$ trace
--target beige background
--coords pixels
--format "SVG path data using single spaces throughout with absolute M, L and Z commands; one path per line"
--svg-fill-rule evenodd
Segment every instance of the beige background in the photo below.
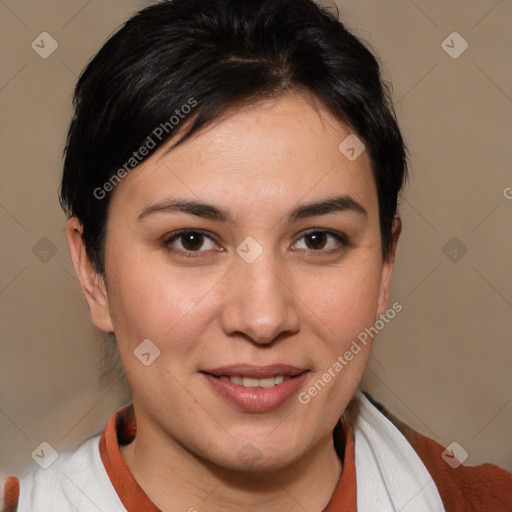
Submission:
M 455 440 L 467 450 L 470 464 L 492 461 L 512 471 L 512 391 L 510 383 L 512 323 L 512 172 L 510 153 L 512 132 L 511 1 L 341 0 L 337 3 L 346 24 L 375 48 L 385 66 L 385 76 L 392 81 L 397 114 L 411 154 L 411 178 L 402 207 L 404 230 L 398 251 L 392 301 L 402 302 L 404 310 L 381 332 L 364 382 L 365 388 L 402 419 L 445 446 Z M 20 474 L 32 466 L 31 452 L 44 440 L 61 451 L 102 430 L 109 415 L 129 399 L 125 388 L 118 380 L 97 384 L 103 337 L 91 326 L 86 305 L 71 266 L 63 230 L 65 219 L 57 200 L 64 140 L 71 114 L 71 94 L 78 74 L 112 31 L 145 2 L 132 0 L 0 0 L 2 63 L 0 68 L 1 166 L 0 218 L 2 233 L 0 274 L 1 341 L 0 364 L 0 472 Z M 455 30 L 470 44 L 467 50 L 455 60 L 440 45 Z M 30 45 L 45 30 L 58 42 L 58 49 L 45 60 Z M 448 41 L 457 51 L 461 41 Z

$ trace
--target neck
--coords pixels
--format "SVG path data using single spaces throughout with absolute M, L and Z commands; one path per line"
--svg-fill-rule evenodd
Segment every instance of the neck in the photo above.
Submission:
M 132 475 L 153 503 L 164 512 L 170 512 L 175 510 L 225 512 L 235 512 L 246 509 L 256 512 L 302 512 L 306 510 L 320 512 L 327 506 L 340 478 L 342 467 L 334 446 L 332 431 L 301 457 L 286 467 L 270 471 L 234 471 L 221 467 L 194 454 L 162 432 L 152 428 L 148 423 L 137 423 L 137 435 L 129 445 L 119 447 L 122 455 Z

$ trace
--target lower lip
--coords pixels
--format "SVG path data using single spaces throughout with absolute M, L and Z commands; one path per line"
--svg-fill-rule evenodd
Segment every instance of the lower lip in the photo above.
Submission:
M 285 380 L 280 384 L 270 388 L 247 388 L 234 384 L 230 381 L 222 380 L 221 379 L 205 373 L 203 375 L 213 388 L 229 402 L 235 406 L 245 411 L 252 412 L 264 412 L 273 410 L 281 406 L 295 394 L 296 394 L 306 378 L 308 371 Z

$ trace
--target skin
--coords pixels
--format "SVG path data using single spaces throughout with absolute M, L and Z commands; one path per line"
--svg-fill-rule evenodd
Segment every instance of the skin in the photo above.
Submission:
M 85 252 L 79 219 L 71 218 L 66 226 L 72 259 L 89 305 L 92 322 L 102 331 L 114 331 L 132 392 L 138 431 L 135 441 L 120 450 L 131 472 L 152 501 L 164 511 L 196 509 L 214 511 L 320 511 L 329 503 L 342 469 L 332 441 L 332 431 L 359 384 L 370 357 L 371 342 L 305 406 L 294 397 L 274 411 L 253 413 L 237 409 L 214 391 L 199 370 L 239 363 L 264 365 L 285 363 L 310 370 L 300 392 L 308 389 L 349 348 L 352 341 L 386 311 L 400 222 L 394 221 L 392 250 L 384 262 L 381 255 L 377 192 L 366 150 L 352 163 L 337 148 L 351 132 L 313 98 L 293 93 L 231 112 L 169 153 L 163 147 L 121 181 L 113 193 L 108 217 L 104 276 L 96 273 Z M 159 212 L 137 220 L 144 209 L 171 197 L 203 201 L 230 210 L 233 224 L 180 212 Z M 366 216 L 348 209 L 289 222 L 286 215 L 295 206 L 346 194 L 365 207 Z M 144 366 L 132 353 L 144 339 L 150 339 L 162 351 L 150 366 Z M 264 251 L 253 263 L 246 263 L 235 250 L 248 235 L 256 240 Z M 165 240 L 179 229 L 199 229 L 210 235 L 187 242 L 182 236 L 165 246 Z M 261 456 L 251 467 L 236 455 L 249 442 L 256 446 Z M 331 235 L 304 236 L 313 228 L 345 233 L 351 241 L 346 247 Z

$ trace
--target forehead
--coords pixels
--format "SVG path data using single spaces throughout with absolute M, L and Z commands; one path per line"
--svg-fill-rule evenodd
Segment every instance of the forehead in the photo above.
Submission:
M 118 186 L 112 198 L 112 208 L 122 202 L 139 208 L 164 198 L 170 194 L 236 204 L 239 209 L 254 206 L 265 209 L 336 193 L 349 194 L 372 210 L 377 197 L 368 151 L 364 151 L 355 159 L 347 157 L 345 140 L 349 137 L 350 145 L 354 145 L 353 132 L 339 121 L 320 103 L 309 97 L 294 93 L 231 111 L 194 135 L 177 148 L 162 147 L 146 161 L 131 172 Z

